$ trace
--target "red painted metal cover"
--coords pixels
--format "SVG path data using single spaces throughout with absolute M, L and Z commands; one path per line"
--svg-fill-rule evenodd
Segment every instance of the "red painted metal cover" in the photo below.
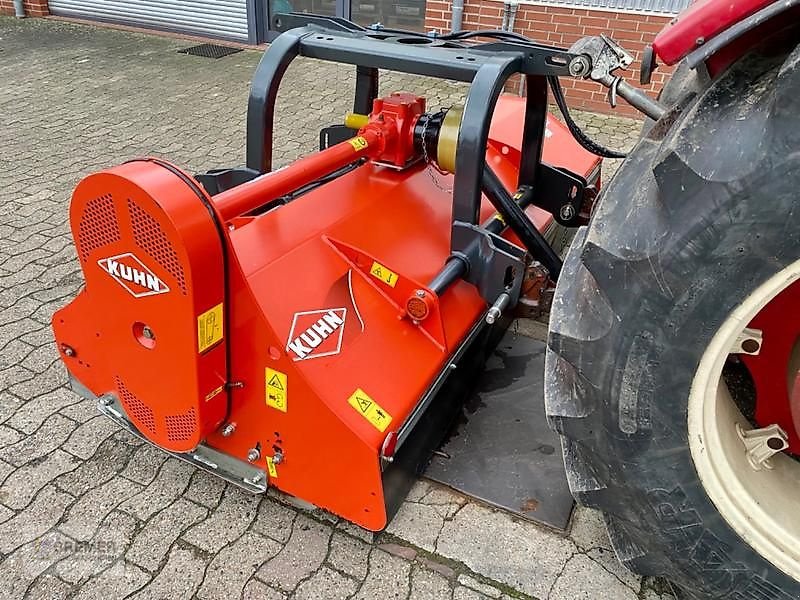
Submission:
M 674 21 L 658 34 L 653 44 L 653 48 L 660 59 L 668 65 L 674 65 L 700 45 L 708 41 L 738 22 L 777 0 L 698 0 Z

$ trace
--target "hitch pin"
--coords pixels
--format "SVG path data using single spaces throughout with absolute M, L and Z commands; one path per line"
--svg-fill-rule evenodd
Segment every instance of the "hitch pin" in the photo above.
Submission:
M 510 295 L 505 292 L 500 294 L 493 304 L 486 313 L 485 320 L 487 324 L 494 324 L 497 319 L 501 316 L 503 311 L 507 306 L 510 300 Z

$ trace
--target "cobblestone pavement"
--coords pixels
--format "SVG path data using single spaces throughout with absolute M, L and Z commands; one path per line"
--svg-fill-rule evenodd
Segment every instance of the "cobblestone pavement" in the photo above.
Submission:
M 0 596 L 7 598 L 238 598 L 504 598 L 650 600 L 668 597 L 654 581 L 642 581 L 617 565 L 597 513 L 577 509 L 569 536 L 559 535 L 484 507 L 427 482 L 419 482 L 386 533 L 376 536 L 321 512 L 298 509 L 281 496 L 253 497 L 138 442 L 98 415 L 92 402 L 82 401 L 68 390 L 48 324 L 52 312 L 73 297 L 82 282 L 67 225 L 68 198 L 80 176 L 138 155 L 162 155 L 193 171 L 237 164 L 243 159 L 244 122 L 248 83 L 260 53 L 248 51 L 217 61 L 176 54 L 187 41 L 43 20 L 0 19 L 0 426 Z M 314 147 L 319 126 L 338 120 L 347 108 L 352 82 L 350 70 L 304 61 L 292 67 L 279 98 L 276 139 L 280 164 Z M 628 146 L 640 126 L 633 121 L 580 114 L 590 133 L 611 146 Z M 404 84 L 448 106 L 464 89 L 416 79 Z M 393 76 L 386 87 L 405 87 Z

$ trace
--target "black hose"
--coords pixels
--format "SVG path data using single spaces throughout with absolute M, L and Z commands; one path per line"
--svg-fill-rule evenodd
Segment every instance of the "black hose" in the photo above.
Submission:
M 565 123 L 576 140 L 583 148 L 596 155 L 605 158 L 625 158 L 628 154 L 609 149 L 595 142 L 584 133 L 570 115 L 569 111 L 559 79 L 555 76 L 548 76 L 548 82 L 552 90 L 556 104 L 564 118 Z

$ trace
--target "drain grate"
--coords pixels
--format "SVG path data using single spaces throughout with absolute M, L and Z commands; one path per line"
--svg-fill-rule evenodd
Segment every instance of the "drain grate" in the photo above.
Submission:
M 241 48 L 232 47 L 214 44 L 205 43 L 200 45 L 195 46 L 178 50 L 179 53 L 209 58 L 217 59 L 243 51 Z

